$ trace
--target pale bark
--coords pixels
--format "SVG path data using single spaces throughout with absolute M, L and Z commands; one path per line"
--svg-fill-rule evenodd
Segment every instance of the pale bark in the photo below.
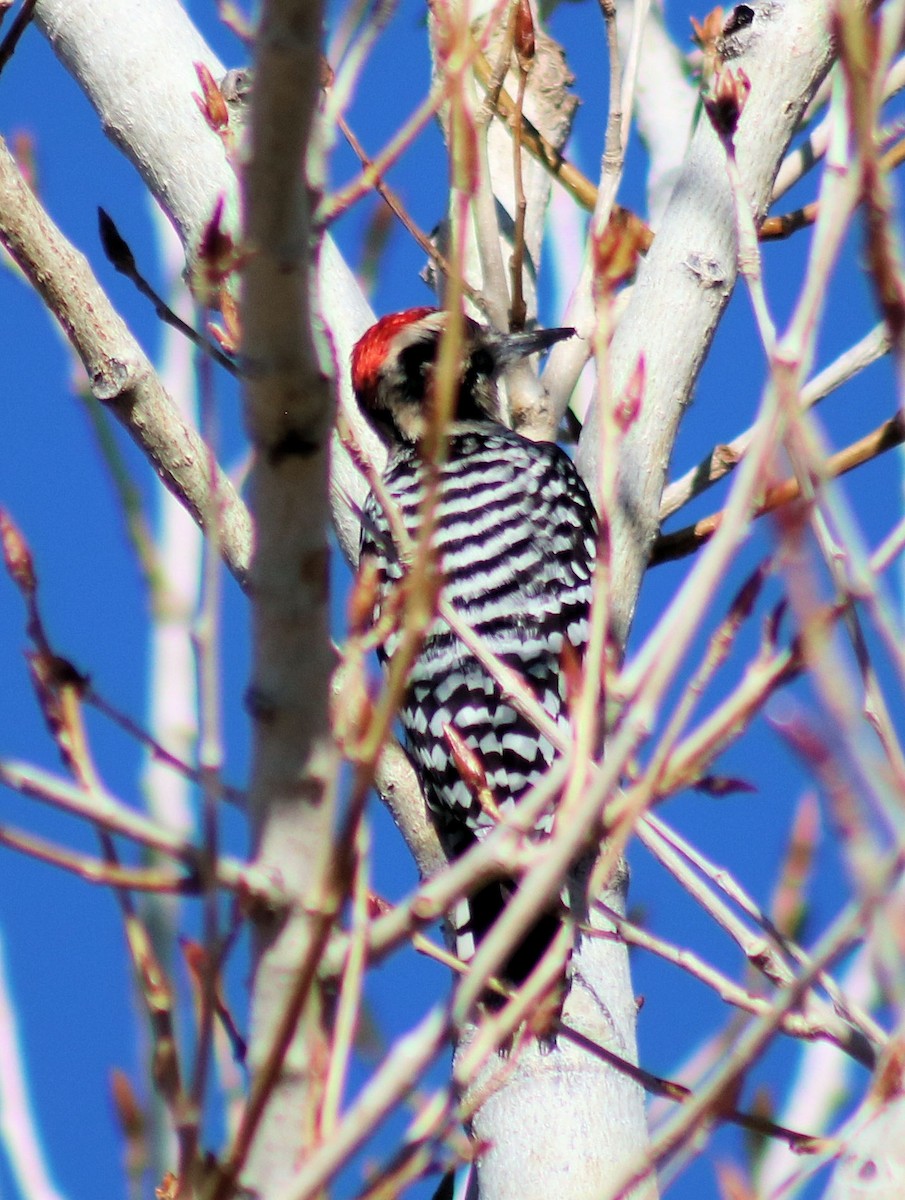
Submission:
M 899 1094 L 881 1101 L 871 1096 L 845 1129 L 845 1146 L 833 1175 L 832 1181 L 824 1196 L 824 1200 L 899 1200 L 905 1193 L 905 1095 Z
M 138 169 L 149 188 L 176 227 L 190 260 L 212 215 L 218 196 L 223 196 L 235 222 L 236 183 L 219 139 L 210 132 L 190 96 L 200 90 L 193 63 L 202 62 L 217 79 L 224 71 L 176 0 L 74 0 L 38 0 L 34 16 L 60 60 L 77 80 L 96 109 L 105 132 Z
M 152 614 L 148 640 L 147 727 L 154 738 L 184 762 L 191 762 L 198 730 L 198 696 L 192 630 L 200 602 L 204 541 L 181 501 L 170 490 L 159 495 L 153 539 L 157 570 L 150 582 Z M 195 834 L 196 821 L 192 785 L 180 771 L 148 752 L 144 764 L 142 788 L 148 811 L 162 824 L 189 839 Z M 197 417 L 196 377 L 192 346 L 176 329 L 166 328 L 161 356 L 160 379 L 188 427 L 195 427 Z M 147 896 L 143 911 L 158 959 L 170 971 L 176 959 L 182 901 L 177 897 Z M 153 210 L 160 257 L 171 286 L 171 304 L 187 322 L 192 319 L 191 299 L 179 280 L 185 258 L 180 241 L 158 207 Z M 161 1097 L 156 1093 L 149 1097 L 149 1157 L 153 1174 L 161 1179 L 176 1159 L 177 1141 Z
M 694 114 L 699 101 L 699 94 L 685 72 L 681 55 L 665 27 L 662 0 L 654 0 L 647 13 L 641 37 L 638 69 L 634 83 L 633 126 L 631 136 L 640 137 L 644 144 L 648 160 L 647 189 L 647 221 L 653 228 L 657 228 L 681 171 L 692 130 Z M 626 62 L 633 34 L 633 24 L 641 15 L 642 5 L 636 0 L 622 0 L 615 6 L 621 57 Z
M 641 359 L 645 383 L 640 411 L 620 450 L 618 509 L 610 515 L 613 533 L 611 577 L 618 582 L 614 613 L 617 636 L 625 641 L 650 549 L 657 532 L 660 499 L 677 430 L 717 324 L 732 291 L 738 271 L 735 216 L 725 166 L 725 152 L 706 117 L 701 119 L 655 240 L 643 264 L 612 343 L 612 396 L 618 400 Z M 735 139 L 739 168 L 755 214 L 764 214 L 778 166 L 802 112 L 830 64 L 831 50 L 828 25 L 830 6 L 825 0 L 773 0 L 753 6 L 756 17 L 734 40 L 735 55 L 727 65 L 744 69 L 752 85 Z M 586 480 L 597 477 L 600 437 L 595 407 L 579 442 L 578 464 Z
M 255 456 L 251 480 L 252 507 L 256 521 L 256 550 L 252 566 L 253 672 L 250 707 L 254 721 L 253 765 L 249 797 L 255 863 L 284 886 L 290 907 L 282 918 L 260 913 L 254 923 L 252 1009 L 249 1054 L 254 1091 L 260 1091 L 275 1046 L 284 1045 L 242 1178 L 261 1197 L 284 1187 L 315 1138 L 323 1068 L 328 1051 L 325 999 L 316 981 L 303 988 L 304 970 L 312 971 L 339 908 L 333 876 L 333 782 L 337 768 L 328 718 L 328 691 L 330 674 L 327 475 L 333 414 L 330 384 L 320 366 L 313 339 L 310 196 L 302 167 L 317 104 L 322 11 L 309 0 L 275 0 L 263 7 L 257 35 L 250 154 L 245 174 L 246 245 L 252 249 L 243 277 L 243 360 L 247 367 L 246 421 Z M 287 1023 L 287 1008 L 296 1005 L 295 1019 Z
M 588 1048 L 561 1033 L 554 1042 L 531 1040 L 520 1050 L 514 1065 L 503 1052 L 492 1057 L 476 1079 L 468 1081 L 467 1097 L 497 1081 L 473 1119 L 474 1136 L 487 1146 L 477 1162 L 480 1200 L 535 1200 L 554 1195 L 563 1200 L 610 1196 L 615 1183 L 624 1177 L 628 1166 L 644 1154 L 647 1138 L 643 1091 L 639 1084 Z M 564 1005 L 563 1024 L 618 1058 L 633 1064 L 638 1061 L 635 1033 L 637 1009 L 630 976 L 626 945 L 617 939 L 582 939 L 573 954 L 571 986 Z M 625 912 L 627 877 L 622 874 L 599 899 L 620 914 Z M 632 1200 L 650 1200 L 658 1194 L 654 1182 L 649 1182 L 631 1191 Z M 466 1053 L 475 1031 L 468 1029 L 459 1046 L 459 1058 Z M 611 928 L 594 913 L 590 922 L 599 930 Z
M 36 1200 L 68 1200 L 67 1194 L 59 1189 L 52 1176 L 48 1153 L 42 1144 L 24 1059 L 25 1043 L 6 964 L 6 950 L 4 942 L 0 937 L 0 1138 L 12 1183 L 20 1195 Z

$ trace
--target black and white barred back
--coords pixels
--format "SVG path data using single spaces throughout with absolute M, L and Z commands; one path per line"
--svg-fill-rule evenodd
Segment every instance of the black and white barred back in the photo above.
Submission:
M 586 646 L 597 520 L 586 489 L 569 458 L 556 445 L 531 442 L 500 425 L 454 435 L 441 474 L 435 541 L 445 597 L 491 650 L 525 678 L 547 714 L 567 728 L 561 658 L 565 640 L 581 656 Z M 429 804 L 451 834 L 463 823 L 478 838 L 494 824 L 459 775 L 443 727 L 451 725 L 478 757 L 498 807 L 504 811 L 539 780 L 556 756 L 551 742 L 501 697 L 498 683 L 439 618 L 428 632 L 413 668 L 400 716 L 410 752 L 426 788 Z M 384 479 L 411 538 L 417 537 L 426 471 L 414 447 L 404 447 L 392 456 Z M 371 496 L 366 507 L 362 553 L 381 559 L 384 594 L 403 574 L 397 555 L 385 551 L 393 542 L 381 507 Z M 383 655 L 393 657 L 399 635 L 387 639 Z M 540 832 L 549 830 L 550 813 L 543 817 Z

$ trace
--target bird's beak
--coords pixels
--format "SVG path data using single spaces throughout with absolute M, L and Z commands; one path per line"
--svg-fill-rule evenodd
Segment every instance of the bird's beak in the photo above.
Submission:
M 528 332 L 498 334 L 493 340 L 492 347 L 499 370 L 504 370 L 517 361 L 532 354 L 544 351 L 557 342 L 576 335 L 576 329 L 569 327 L 538 329 Z

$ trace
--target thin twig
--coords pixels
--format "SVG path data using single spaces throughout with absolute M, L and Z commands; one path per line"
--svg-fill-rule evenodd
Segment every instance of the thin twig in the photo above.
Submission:
M 193 783 L 198 784 L 202 783 L 202 771 L 192 766 L 167 749 L 145 729 L 126 713 L 118 709 L 97 692 L 94 686 L 89 682 L 83 697 L 84 701 L 101 712 L 144 747 L 152 758 L 163 763 L 177 772 Z M 222 798 L 241 808 L 245 806 L 246 799 L 244 790 L 228 784 L 222 784 Z
M 0 760 L 0 782 L 21 793 L 104 827 L 112 833 L 126 837 L 140 845 L 156 850 L 185 864 L 190 871 L 196 871 L 200 851 L 180 836 L 123 804 L 108 792 L 97 789 L 85 790 L 61 778 L 32 765 L 12 760 Z M 219 864 L 219 886 L 258 897 L 266 904 L 281 908 L 286 897 L 269 881 L 237 860 L 221 856 Z
M 0 844 L 40 861 L 73 873 L 87 883 L 146 892 L 173 894 L 196 894 L 198 890 L 197 881 L 188 873 L 175 874 L 156 867 L 149 868 L 125 866 L 101 860 L 64 848 L 36 835 L 24 833 L 7 826 L 0 826 Z
M 759 236 L 762 241 L 781 240 L 787 238 L 799 230 L 814 224 L 819 213 L 819 201 L 813 201 L 797 209 L 785 214 L 769 216 L 763 221 L 759 230 Z M 879 158 L 878 168 L 881 173 L 889 173 L 905 161 L 905 139 L 902 139 Z
M 400 197 L 383 178 L 374 178 L 374 189 L 427 256 L 444 276 L 449 277 L 451 266 L 448 260 L 441 252 L 434 241 L 423 232 L 411 216 Z M 340 116 L 339 126 L 350 146 L 358 157 L 362 167 L 366 170 L 374 166 L 372 162 L 344 117 Z M 482 312 L 487 307 L 482 292 L 463 280 L 463 287 L 470 301 Z
M 16 49 L 21 38 L 32 19 L 37 2 L 37 0 L 23 0 L 22 6 L 16 15 L 7 33 L 0 44 L 0 73 L 6 67 Z
M 151 302 L 158 317 L 185 337 L 195 346 L 235 377 L 239 377 L 241 373 L 236 363 L 215 344 L 181 318 L 154 289 L 139 270 L 133 252 L 117 228 L 112 218 L 103 208 L 98 207 L 99 228 L 102 245 L 107 258 L 116 270 L 130 280 L 141 294 Z
M 905 438 L 905 424 L 898 414 L 870 433 L 829 457 L 824 466 L 824 477 L 828 480 L 837 478 L 874 459 L 903 442 Z M 725 509 L 698 520 L 695 524 L 662 536 L 656 542 L 651 558 L 651 566 L 692 554 L 712 537 L 723 521 Z M 801 488 L 798 479 L 790 478 L 768 490 L 764 498 L 755 507 L 751 517 L 758 518 L 800 498 Z
M 741 460 L 753 436 L 753 426 L 726 444 L 717 446 L 696 466 L 665 488 L 661 502 L 660 517 L 661 523 L 687 503 L 733 470 Z M 857 343 L 841 354 L 802 388 L 800 400 L 802 408 L 812 407 L 888 352 L 890 343 L 882 322 L 876 326 Z

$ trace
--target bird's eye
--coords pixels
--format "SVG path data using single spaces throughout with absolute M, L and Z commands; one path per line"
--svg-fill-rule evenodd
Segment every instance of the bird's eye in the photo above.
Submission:
M 404 377 L 406 394 L 412 401 L 424 401 L 426 390 L 427 368 L 433 366 L 435 360 L 437 347 L 435 339 L 420 340 L 402 349 L 398 358 L 398 363 Z

